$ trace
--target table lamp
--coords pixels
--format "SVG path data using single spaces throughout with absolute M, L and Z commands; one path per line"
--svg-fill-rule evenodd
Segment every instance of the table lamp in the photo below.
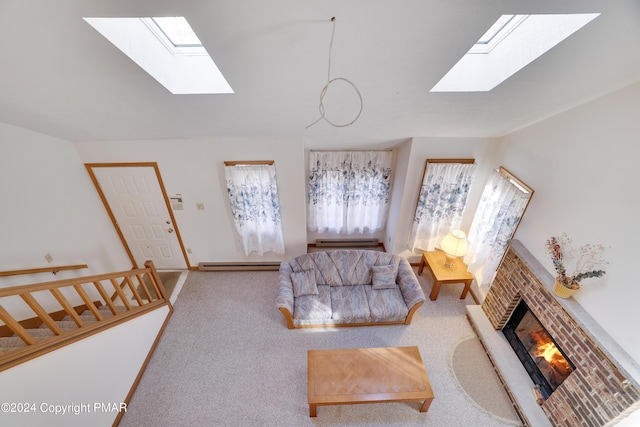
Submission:
M 455 258 L 463 256 L 467 253 L 468 246 L 465 232 L 461 230 L 453 230 L 441 241 L 440 246 L 445 253 L 445 267 L 452 268 Z

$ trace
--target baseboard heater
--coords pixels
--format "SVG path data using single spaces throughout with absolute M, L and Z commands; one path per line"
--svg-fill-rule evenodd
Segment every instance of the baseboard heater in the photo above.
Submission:
M 232 262 L 207 262 L 198 264 L 198 270 L 203 271 L 252 271 L 279 270 L 280 262 L 258 262 L 252 263 L 240 262 L 236 263 Z
M 379 239 L 316 239 L 315 246 L 318 247 L 374 247 L 379 246 Z

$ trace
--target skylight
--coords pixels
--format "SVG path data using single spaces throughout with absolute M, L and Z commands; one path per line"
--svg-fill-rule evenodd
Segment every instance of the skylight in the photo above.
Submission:
M 479 92 L 491 90 L 601 14 L 597 13 L 580 14 L 511 15 L 502 15 L 490 28 L 431 90 L 431 92 Z
M 173 94 L 214 94 L 233 93 L 232 89 L 184 17 L 145 17 L 123 18 L 94 18 L 88 17 L 83 19 L 122 51 Z
M 528 15 L 502 15 L 476 43 L 472 46 L 468 52 L 469 54 L 476 53 L 488 54 L 494 48 L 526 19 L 527 19 Z
M 490 43 L 497 35 L 506 32 L 505 28 L 513 19 L 516 15 L 502 15 L 489 29 L 483 36 L 481 36 L 476 45 L 486 45 Z
M 175 47 L 202 47 L 202 44 L 184 17 L 153 17 L 151 19 Z

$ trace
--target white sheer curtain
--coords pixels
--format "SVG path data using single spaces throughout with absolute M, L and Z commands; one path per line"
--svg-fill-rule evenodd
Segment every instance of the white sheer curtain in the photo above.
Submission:
M 419 249 L 426 251 L 433 251 L 444 237 L 453 229 L 460 228 L 467 201 L 469 189 L 476 169 L 475 163 L 427 162 L 414 218 L 409 242 L 409 246 L 412 251 Z
M 356 232 L 374 232 L 385 227 L 389 204 L 390 185 L 392 170 L 393 153 L 389 151 L 321 152 L 310 152 L 308 210 L 308 227 L 310 231 L 345 233 L 350 234 Z
M 237 232 L 246 256 L 256 250 L 260 256 L 270 251 L 280 254 L 285 253 L 276 180 L 275 165 L 246 165 L 225 166 L 225 173 L 229 198 Z
M 484 190 L 468 234 L 469 250 L 464 260 L 480 286 L 490 284 L 506 249 L 508 241 L 512 237 L 526 207 L 531 194 L 521 189 L 508 178 L 501 175 L 496 169 L 490 176 Z

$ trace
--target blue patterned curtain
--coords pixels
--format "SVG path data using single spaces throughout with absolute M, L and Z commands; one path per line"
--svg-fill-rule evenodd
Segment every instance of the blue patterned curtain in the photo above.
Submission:
M 508 241 L 512 237 L 526 207 L 531 194 L 522 190 L 509 179 L 501 175 L 498 170 L 494 170 L 489 178 L 482 195 L 481 200 L 474 216 L 470 230 L 468 234 L 469 250 L 464 260 L 480 286 L 490 284 L 505 252 Z
M 439 246 L 440 241 L 453 229 L 460 228 L 467 201 L 469 189 L 476 169 L 475 163 L 447 163 L 427 162 L 412 227 L 409 246 L 412 251 L 419 249 L 425 251 L 432 251 Z
M 275 165 L 239 165 L 237 166 L 225 166 L 225 174 L 232 213 L 243 250 L 247 256 L 253 251 L 257 251 L 260 256 L 269 251 L 281 254 L 285 253 L 276 180 Z
M 393 153 L 389 151 L 361 151 L 356 152 L 310 152 L 308 210 L 308 227 L 310 231 L 346 233 L 355 233 L 373 232 L 384 229 L 388 212 Z

